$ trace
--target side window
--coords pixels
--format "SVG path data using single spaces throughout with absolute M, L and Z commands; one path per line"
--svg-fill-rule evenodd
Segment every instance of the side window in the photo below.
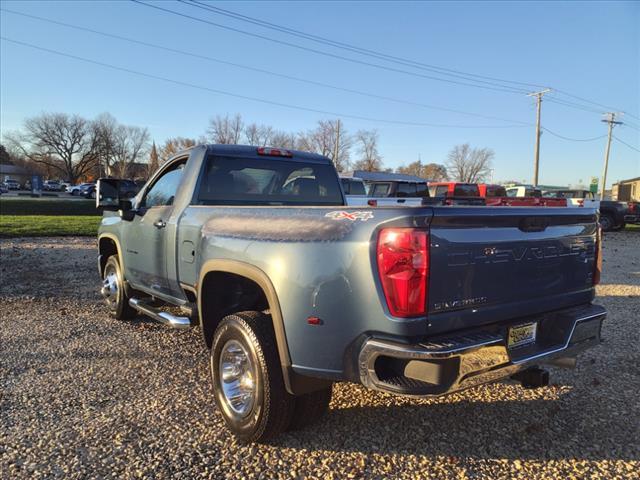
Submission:
M 171 169 L 166 171 L 160 176 L 146 193 L 143 205 L 147 208 L 151 208 L 157 206 L 168 206 L 172 205 L 179 185 L 186 160 L 174 165 Z
M 349 190 L 351 194 L 356 195 L 366 195 L 365 187 L 363 182 L 358 180 L 350 180 L 349 183 Z
M 436 187 L 435 196 L 440 197 L 446 197 L 448 193 L 448 186 L 446 185 L 441 185 Z
M 518 188 L 508 188 L 506 192 L 508 197 L 517 197 L 518 192 Z
M 341 181 L 344 193 L 348 195 L 349 193 L 350 195 L 350 182 L 348 179 L 344 178 L 342 178 Z
M 373 186 L 372 195 L 374 197 L 386 197 L 389 193 L 390 188 L 390 184 L 386 183 L 382 183 L 378 184 L 374 184 Z
M 416 184 L 404 183 L 399 183 L 397 186 L 397 190 L 396 197 L 417 197 L 417 188 Z

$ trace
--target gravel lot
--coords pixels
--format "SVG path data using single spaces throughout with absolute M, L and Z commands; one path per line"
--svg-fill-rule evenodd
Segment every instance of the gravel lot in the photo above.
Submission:
M 207 375 L 207 358 L 198 331 L 174 331 L 141 318 L 130 323 L 110 319 L 98 296 L 95 239 L 57 238 L 0 240 L 0 478 L 124 478 L 136 477 L 177 478 L 391 478 L 640 478 L 640 333 L 640 231 L 606 234 L 604 245 L 605 269 L 597 300 L 610 311 L 603 332 L 605 343 L 583 355 L 575 371 L 552 370 L 550 387 L 528 391 L 513 383 L 500 383 L 433 400 L 412 400 L 369 391 L 351 384 L 336 384 L 330 411 L 323 423 L 309 430 L 284 435 L 273 445 L 239 446 L 226 431 L 213 403 Z

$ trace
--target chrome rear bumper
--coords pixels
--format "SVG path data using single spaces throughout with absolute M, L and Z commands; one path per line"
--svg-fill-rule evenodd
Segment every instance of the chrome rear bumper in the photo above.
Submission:
M 497 325 L 492 327 L 454 336 L 443 337 L 416 344 L 405 344 L 385 339 L 371 337 L 363 343 L 358 358 L 360 382 L 370 388 L 387 392 L 421 397 L 442 395 L 508 377 L 529 366 L 549 362 L 561 357 L 574 357 L 580 352 L 601 342 L 601 325 L 606 315 L 606 310 L 597 304 L 584 307 L 561 310 L 529 319 L 518 319 L 510 324 Z M 529 321 L 538 321 L 538 336 L 535 343 L 512 349 L 507 348 L 506 341 L 507 330 L 510 325 L 517 325 Z

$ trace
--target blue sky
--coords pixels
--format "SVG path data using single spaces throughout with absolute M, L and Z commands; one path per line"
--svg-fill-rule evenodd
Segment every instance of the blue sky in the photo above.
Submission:
M 446 68 L 521 82 L 546 85 L 629 113 L 622 119 L 640 127 L 640 2 L 216 2 L 216 6 L 342 42 Z M 531 180 L 533 165 L 534 127 L 492 128 L 462 128 L 457 126 L 503 126 L 509 123 L 355 95 L 132 44 L 1 11 L 2 36 L 129 69 L 236 94 L 342 114 L 386 120 L 453 125 L 448 127 L 411 126 L 341 117 L 347 130 L 378 129 L 385 166 L 393 167 L 416 160 L 443 163 L 451 147 L 464 142 L 495 150 L 494 180 Z M 249 37 L 129 2 L 3 2 L 1 7 L 233 62 L 383 96 L 523 122 L 535 121 L 534 101 L 524 94 L 501 92 L 441 82 L 355 64 Z M 107 111 L 123 123 L 148 127 L 157 144 L 170 136 L 201 136 L 214 115 L 240 112 L 246 121 L 270 124 L 281 130 L 296 131 L 311 129 L 318 120 L 337 117 L 246 100 L 141 77 L 2 41 L 0 83 L 2 132 L 19 128 L 24 118 L 46 111 L 78 113 L 90 118 Z M 566 141 L 544 132 L 541 142 L 540 182 L 546 184 L 572 184 L 601 175 L 605 138 L 589 142 Z M 600 115 L 551 102 L 543 102 L 542 125 L 561 136 L 584 139 L 606 134 Z M 179 3 L 165 2 L 161 6 L 214 22 L 363 61 L 384 62 L 299 39 Z M 613 141 L 608 181 L 640 176 L 640 153 Z M 617 128 L 614 135 L 640 150 L 640 131 L 630 125 Z M 547 98 L 585 103 L 556 93 Z M 396 64 L 384 63 L 393 68 L 410 69 Z M 589 109 L 606 110 L 588 103 Z M 428 76 L 434 73 L 411 70 Z

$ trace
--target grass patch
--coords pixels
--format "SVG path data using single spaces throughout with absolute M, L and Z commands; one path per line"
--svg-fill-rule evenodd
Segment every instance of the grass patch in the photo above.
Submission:
M 640 231 L 640 224 L 627 224 L 625 228 L 626 230 L 639 231 Z
M 95 206 L 95 200 L 47 199 L 0 198 L 0 215 L 40 215 L 55 216 L 59 215 L 64 216 L 95 216 L 99 214 Z
M 102 217 L 85 215 L 67 216 L 25 215 L 3 215 L 0 215 L 0 237 L 18 237 L 41 236 L 96 236 Z

